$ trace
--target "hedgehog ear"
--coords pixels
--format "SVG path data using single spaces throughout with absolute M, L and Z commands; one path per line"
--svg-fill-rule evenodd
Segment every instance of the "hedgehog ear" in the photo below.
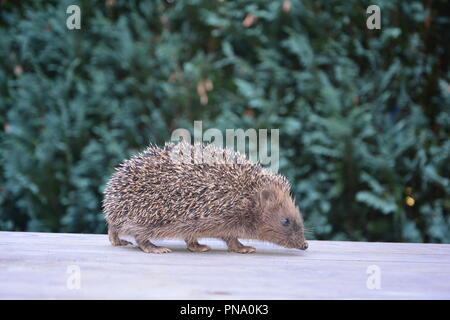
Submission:
M 271 190 L 267 189 L 263 189 L 263 190 L 259 192 L 259 199 L 261 206 L 262 207 L 264 208 L 273 196 L 273 192 Z

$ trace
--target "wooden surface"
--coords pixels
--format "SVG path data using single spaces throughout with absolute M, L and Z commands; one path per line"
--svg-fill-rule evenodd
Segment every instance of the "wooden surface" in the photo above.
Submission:
M 254 241 L 241 241 L 257 248 L 257 253 L 245 255 L 227 252 L 223 243 L 212 238 L 201 241 L 213 247 L 212 251 L 204 253 L 193 253 L 186 251 L 183 241 L 175 240 L 155 242 L 173 248 L 173 253 L 159 255 L 143 253 L 134 246 L 120 247 L 111 246 L 106 235 L 0 232 L 0 299 L 7 299 L 450 299 L 450 244 L 432 244 L 378 243 L 324 241 L 310 241 L 309 249 L 305 252 Z M 368 289 L 367 282 L 369 277 L 368 268 L 379 268 L 380 289 Z M 79 282 L 72 282 L 79 269 Z

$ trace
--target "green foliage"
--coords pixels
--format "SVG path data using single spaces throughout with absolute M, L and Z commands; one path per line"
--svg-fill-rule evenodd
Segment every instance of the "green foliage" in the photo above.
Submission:
M 375 1 L 381 8 L 382 30 L 366 29 L 366 9 L 372 1 L 245 1 L 170 1 L 63 1 L 6 2 L 0 12 L 0 122 L 1 126 L 0 229 L 63 232 L 103 232 L 105 228 L 101 211 L 102 190 L 114 167 L 126 157 L 152 142 L 160 144 L 169 139 L 172 131 L 179 127 L 192 128 L 194 120 L 203 120 L 203 128 L 280 128 L 280 172 L 288 176 L 308 226 L 314 228 L 314 238 L 352 240 L 450 242 L 450 131 L 449 42 L 446 34 L 450 26 L 450 19 L 443 14 L 447 1 Z M 69 31 L 65 26 L 68 4 L 79 4 L 82 11 L 82 29 Z M 406 203 L 406 196 L 414 200 L 412 207 Z M 214 87 L 202 91 L 207 81 Z

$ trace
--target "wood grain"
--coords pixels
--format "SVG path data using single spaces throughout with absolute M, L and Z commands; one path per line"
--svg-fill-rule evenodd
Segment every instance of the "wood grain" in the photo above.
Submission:
M 182 240 L 171 240 L 156 242 L 174 249 L 172 253 L 159 255 L 143 253 L 134 246 L 120 247 L 111 246 L 106 235 L 0 232 L 0 299 L 450 299 L 450 244 L 380 243 L 328 241 L 310 241 L 309 249 L 304 252 L 255 241 L 241 241 L 257 248 L 257 253 L 245 255 L 227 252 L 224 243 L 214 239 L 204 239 L 201 243 L 210 245 L 214 250 L 203 253 L 192 253 L 187 251 Z M 368 289 L 366 283 L 369 276 L 366 272 L 371 264 L 380 267 L 381 289 Z M 71 265 L 80 269 L 80 289 L 71 289 L 67 285 Z

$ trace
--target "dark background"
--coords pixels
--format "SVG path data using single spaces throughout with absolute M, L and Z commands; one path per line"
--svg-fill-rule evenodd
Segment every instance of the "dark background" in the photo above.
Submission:
M 203 120 L 203 128 L 280 129 L 280 172 L 289 178 L 308 227 L 314 229 L 310 238 L 344 240 L 434 242 L 450 242 L 450 134 L 449 39 L 450 21 L 444 10 L 449 8 L 447 1 L 363 1 L 359 0 L 295 1 L 220 1 L 216 0 L 164 1 L 0 1 L 0 230 L 60 232 L 106 232 L 101 207 L 102 191 L 115 165 L 152 142 L 162 145 L 177 127 L 192 129 L 194 120 Z M 66 7 L 75 3 L 81 7 L 81 30 L 67 30 Z M 381 7 L 381 30 L 368 30 L 366 9 L 371 3 Z

